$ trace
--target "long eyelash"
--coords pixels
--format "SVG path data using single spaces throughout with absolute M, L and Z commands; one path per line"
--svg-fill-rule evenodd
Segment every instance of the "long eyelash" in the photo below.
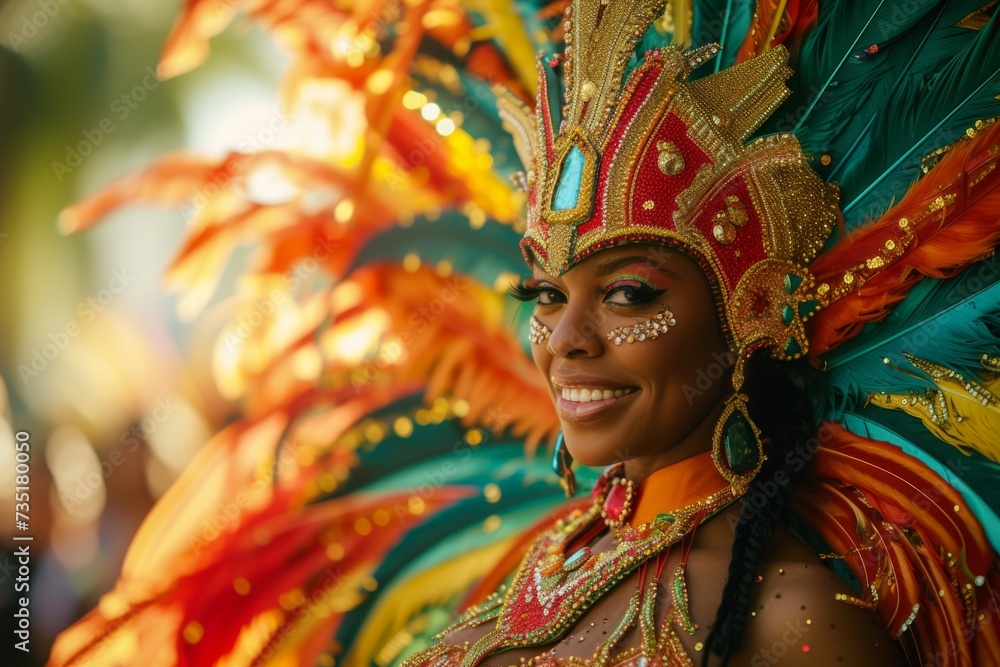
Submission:
M 640 286 L 628 285 L 619 285 L 609 290 L 608 294 L 627 288 L 631 288 L 637 300 L 631 302 L 627 305 L 636 305 L 645 304 L 657 298 L 668 291 L 666 288 L 662 289 L 651 288 L 644 285 Z
M 523 302 L 528 302 L 537 299 L 543 290 L 539 287 L 530 287 L 523 281 L 517 283 L 510 285 L 507 290 L 507 294 L 514 299 Z

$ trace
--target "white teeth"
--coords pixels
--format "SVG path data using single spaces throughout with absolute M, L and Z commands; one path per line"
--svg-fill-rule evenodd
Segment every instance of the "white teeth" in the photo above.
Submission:
M 603 389 L 575 388 L 563 388 L 561 392 L 562 399 L 571 401 L 585 403 L 603 400 L 628 394 L 635 390 L 631 388 L 625 389 Z

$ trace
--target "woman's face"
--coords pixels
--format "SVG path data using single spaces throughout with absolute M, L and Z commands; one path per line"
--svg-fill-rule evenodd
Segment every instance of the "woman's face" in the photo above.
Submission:
M 565 445 L 574 459 L 587 466 L 605 466 L 624 460 L 630 478 L 640 479 L 659 468 L 707 449 L 728 388 L 728 377 L 733 358 L 726 346 L 709 285 L 701 268 L 685 254 L 659 245 L 630 244 L 597 252 L 558 278 L 550 275 L 535 265 L 524 286 L 540 290 L 534 316 L 552 332 L 547 342 L 532 344 L 534 361 L 547 378 L 563 429 Z M 618 327 L 641 324 L 667 307 L 676 323 L 654 339 L 616 345 L 607 334 Z M 621 395 L 592 401 L 595 389 Z

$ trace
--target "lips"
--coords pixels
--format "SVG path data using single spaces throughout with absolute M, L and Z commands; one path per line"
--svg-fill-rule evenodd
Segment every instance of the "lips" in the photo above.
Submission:
M 556 406 L 561 418 L 568 421 L 588 421 L 600 418 L 609 412 L 632 400 L 640 390 L 639 388 L 597 376 L 578 374 L 574 375 L 552 376 L 550 379 L 556 391 L 557 398 Z

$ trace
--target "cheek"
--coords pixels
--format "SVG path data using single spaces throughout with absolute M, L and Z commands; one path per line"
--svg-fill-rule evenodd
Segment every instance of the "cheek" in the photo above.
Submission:
M 654 400 L 666 402 L 670 409 L 690 408 L 699 403 L 699 396 L 708 400 L 716 400 L 726 372 L 725 348 L 721 346 L 721 334 L 714 328 L 701 321 L 683 321 L 678 317 L 678 324 L 655 340 L 616 347 L 621 364 L 632 370 L 635 375 L 642 378 L 650 389 Z
M 549 370 L 553 356 L 548 352 L 545 344 L 532 344 L 531 351 L 532 359 L 535 365 L 543 375 L 547 382 L 549 375 Z

